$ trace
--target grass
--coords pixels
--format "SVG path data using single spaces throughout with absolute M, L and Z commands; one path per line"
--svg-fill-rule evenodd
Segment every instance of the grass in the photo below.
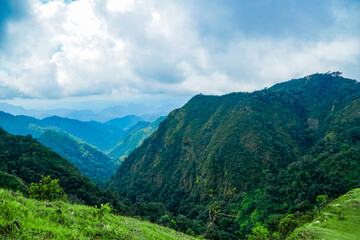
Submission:
M 360 239 L 360 188 L 351 191 L 333 201 L 325 207 L 317 218 L 310 223 L 303 226 L 295 230 L 288 239 L 310 239 L 339 240 L 337 239 L 346 240 Z
M 0 189 L 0 238 L 3 239 L 130 239 L 134 240 L 139 239 L 155 239 L 159 240 L 164 239 L 195 239 L 195 238 L 158 225 L 132 218 L 108 214 L 100 219 L 95 208 L 83 205 L 76 205 L 59 201 L 52 202 L 40 201 L 23 197 L 21 194 L 2 189 Z

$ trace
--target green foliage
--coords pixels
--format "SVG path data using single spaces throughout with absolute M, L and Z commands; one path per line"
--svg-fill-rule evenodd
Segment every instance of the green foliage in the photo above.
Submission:
M 60 199 L 61 200 L 67 200 L 67 196 L 64 192 L 62 188 L 58 183 L 59 179 L 54 179 L 52 180 L 50 175 L 48 176 L 43 176 L 39 183 L 31 183 L 29 190 L 29 194 L 30 198 L 33 198 L 39 200 L 47 200 L 52 201 Z
M 27 193 L 28 191 L 28 186 L 25 185 L 25 184 L 20 178 L 2 171 L 0 171 L 0 188 L 11 189 L 14 191 L 19 191 L 23 193 Z
M 326 195 L 318 195 L 316 198 L 316 202 L 318 203 L 319 207 L 319 209 L 323 207 L 324 207 L 327 202 L 328 196 Z
M 247 239 L 250 240 L 268 240 L 269 238 L 269 231 L 259 223 L 258 224 L 257 222 L 256 227 L 253 228 L 250 235 L 247 235 Z
M 112 209 L 111 208 L 109 205 L 109 203 L 105 204 L 100 204 L 102 205 L 98 208 L 95 204 L 95 209 L 94 213 L 97 217 L 98 215 L 98 221 L 100 221 L 106 214 L 110 213 Z
M 290 233 L 297 227 L 299 226 L 299 221 L 295 218 L 294 214 L 288 214 L 287 216 L 280 221 L 279 227 L 279 231 L 281 238 L 281 239 L 285 239 L 286 236 Z
M 271 236 L 271 239 L 274 240 L 280 240 L 280 238 L 281 238 L 279 233 L 277 232 L 273 232 Z

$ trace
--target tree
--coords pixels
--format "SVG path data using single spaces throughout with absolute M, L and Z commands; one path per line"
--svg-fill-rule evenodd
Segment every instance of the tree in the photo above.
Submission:
M 299 224 L 299 221 L 295 218 L 294 214 L 288 214 L 287 216 L 280 221 L 279 226 L 279 231 L 281 235 L 282 239 L 285 239 L 287 235 L 293 231 Z
M 323 207 L 324 207 L 327 202 L 328 196 L 326 195 L 319 195 L 316 197 L 316 201 L 318 205 L 319 213 L 320 211 Z
M 247 234 L 247 239 L 250 240 L 268 240 L 269 238 L 269 233 L 268 229 L 260 225 L 262 224 L 258 223 L 257 223 L 255 227 L 252 229 L 252 233 L 248 235 Z
M 211 201 L 208 214 L 209 216 L 209 220 L 210 220 L 206 228 L 206 230 L 202 237 L 204 237 L 206 236 L 208 232 L 215 222 L 217 220 L 223 217 L 236 218 L 236 216 L 227 214 L 221 212 L 221 207 L 226 204 L 226 202 L 230 200 L 233 195 L 234 195 L 236 188 L 233 188 L 225 193 L 225 197 L 224 201 L 221 202 L 217 199 L 215 197 L 211 188 L 210 191 L 209 197 Z
M 59 179 L 56 179 L 52 180 L 50 175 L 46 177 L 42 176 L 42 178 L 39 183 L 31 183 L 29 191 L 30 198 L 32 198 L 40 200 L 48 200 L 53 201 L 58 199 L 65 200 L 67 199 L 67 195 L 64 192 L 62 188 L 58 183 Z

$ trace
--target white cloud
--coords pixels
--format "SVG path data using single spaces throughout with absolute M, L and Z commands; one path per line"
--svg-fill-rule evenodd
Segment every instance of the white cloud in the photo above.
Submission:
M 200 23 L 208 20 L 200 19 L 192 10 L 189 4 L 181 1 L 139 0 L 79 0 L 67 4 L 59 0 L 46 3 L 33 2 L 31 11 L 32 15 L 24 20 L 10 23 L 8 31 L 8 48 L 2 51 L 0 58 L 0 89 L 11 89 L 12 94 L 1 94 L 1 98 L 8 98 L 16 95 L 39 98 L 58 98 L 89 95 L 119 95 L 123 96 L 140 94 L 192 95 L 197 93 L 220 94 L 237 91 L 249 91 L 269 86 L 277 82 L 318 72 L 325 72 L 329 70 L 341 70 L 348 77 L 359 78 L 360 41 L 357 32 L 344 33 L 317 39 L 307 39 L 291 36 L 279 38 L 275 36 L 247 36 L 241 33 L 241 29 L 234 29 L 234 34 L 229 38 L 215 37 L 204 33 Z M 349 18 L 343 13 L 336 11 L 337 27 L 344 25 L 351 29 Z

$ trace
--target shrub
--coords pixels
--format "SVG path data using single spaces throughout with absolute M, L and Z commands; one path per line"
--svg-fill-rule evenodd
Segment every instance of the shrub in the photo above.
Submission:
M 255 227 L 252 229 L 252 233 L 249 235 L 247 235 L 247 239 L 250 240 L 268 240 L 269 238 L 269 233 L 268 229 L 264 228 L 260 223 L 257 223 Z
M 63 200 L 67 200 L 67 196 L 64 192 L 62 188 L 58 183 L 59 179 L 56 179 L 52 180 L 50 176 L 45 177 L 43 176 L 39 183 L 31 183 L 29 191 L 30 198 L 33 198 L 39 200 L 46 200 L 53 201 L 59 199 Z
M 101 204 L 101 205 L 99 209 L 96 205 L 95 208 L 94 216 L 95 214 L 98 218 L 98 221 L 100 221 L 102 217 L 103 217 L 107 214 L 111 212 L 111 206 L 110 208 L 109 203 L 105 204 Z

